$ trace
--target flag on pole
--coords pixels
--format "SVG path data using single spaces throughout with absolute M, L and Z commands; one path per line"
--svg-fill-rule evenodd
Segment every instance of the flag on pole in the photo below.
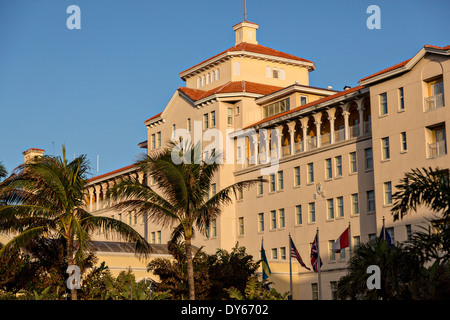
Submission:
M 291 237 L 289 235 L 290 247 L 290 252 L 291 258 L 296 258 L 300 265 L 308 270 L 310 270 L 311 269 L 307 267 L 303 261 L 295 246 Z
M 310 256 L 311 260 L 311 264 L 313 268 L 314 272 L 318 272 L 320 267 L 323 265 L 322 261 L 318 253 L 317 234 L 316 235 L 312 244 L 311 249 L 311 254 Z M 320 265 L 318 269 L 318 264 L 320 260 Z
M 340 253 L 343 248 L 349 247 L 349 228 L 347 228 L 334 243 L 332 247 L 332 251 L 336 253 Z
M 395 246 L 392 242 L 392 240 L 389 233 L 385 227 L 384 228 L 384 224 L 383 226 L 379 237 L 380 240 L 383 240 L 387 241 L 389 247 L 393 247 Z
M 263 246 L 263 242 L 262 240 L 261 247 L 261 258 L 262 262 L 261 262 L 263 273 L 262 277 L 264 281 L 265 280 L 266 280 L 271 273 L 270 267 L 269 267 L 268 263 Z

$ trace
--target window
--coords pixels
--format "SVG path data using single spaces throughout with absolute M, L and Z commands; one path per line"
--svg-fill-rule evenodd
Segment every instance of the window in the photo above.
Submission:
M 153 232 L 151 234 L 151 241 L 152 243 L 156 243 L 156 234 L 157 233 Z
M 289 98 L 282 100 L 263 107 L 263 118 L 266 118 L 285 111 L 289 110 L 290 106 L 289 107 L 290 102 Z
M 401 111 L 405 110 L 404 95 L 404 91 L 403 87 L 402 87 L 398 89 L 399 105 L 399 110 Z
M 285 80 L 286 78 L 286 74 L 284 69 L 280 69 L 279 75 L 281 80 Z
M 173 124 L 172 127 L 172 137 L 176 136 L 175 135 L 176 128 L 176 124 Z
M 330 158 L 326 159 L 325 160 L 325 173 L 326 179 L 331 179 L 332 177 L 332 159 Z
M 388 228 L 386 228 L 386 230 L 388 233 L 391 239 L 391 243 L 393 244 L 395 243 L 395 239 L 394 228 L 392 227 Z
M 268 66 L 266 66 L 265 71 L 265 76 L 268 78 L 272 77 L 271 76 L 271 68 Z
M 211 223 L 211 235 L 212 237 L 216 237 L 217 235 L 217 220 L 215 219 L 213 219 Z
M 236 75 L 240 75 L 240 63 L 238 62 L 234 62 L 233 65 L 233 74 Z
M 356 193 L 351 195 L 352 205 L 351 214 L 354 215 L 358 215 L 359 213 L 359 203 L 358 194 Z
M 315 203 L 313 202 L 311 203 L 309 203 L 309 222 L 311 223 L 315 222 Z
M 327 210 L 328 214 L 327 216 L 329 220 L 334 219 L 334 203 L 333 199 L 328 199 L 327 202 Z
M 301 182 L 300 177 L 300 167 L 298 166 L 294 168 L 294 186 L 300 186 Z
M 278 259 L 278 252 L 277 248 L 273 248 L 272 251 L 272 259 Z
M 331 281 L 330 283 L 331 295 L 331 299 L 334 300 L 338 300 L 337 290 L 338 288 L 338 283 L 335 281 Z
M 385 160 L 390 159 L 390 150 L 389 141 L 389 137 L 384 137 L 386 138 L 382 138 L 382 160 Z
M 271 174 L 269 175 L 270 179 L 269 177 L 270 185 L 270 192 L 275 192 L 276 188 L 275 181 L 275 174 Z
M 314 181 L 314 172 L 313 163 L 309 163 L 307 166 L 308 176 L 307 175 L 308 181 L 308 183 L 313 183 Z
M 301 205 L 297 205 L 296 208 L 296 225 L 301 225 L 302 223 L 302 207 Z
M 369 241 L 376 241 L 377 236 L 375 236 L 377 235 L 373 233 L 368 235 L 369 237 Z
M 370 190 L 368 191 L 367 192 L 367 211 L 370 212 L 375 212 L 375 195 L 374 190 Z
M 258 232 L 264 232 L 264 213 L 259 213 L 258 216 Z
M 400 134 L 401 140 L 401 150 L 402 152 L 406 152 L 407 151 L 407 147 L 406 132 L 401 132 L 401 136 Z
M 359 248 L 360 244 L 360 236 L 354 236 L 353 239 L 354 250 L 357 250 Z
M 405 226 L 406 230 L 406 241 L 407 243 L 411 243 L 412 241 L 412 232 L 411 225 L 409 224 Z
M 161 239 L 162 241 L 161 236 L 161 231 L 157 231 L 157 243 L 160 244 L 161 244 Z
M 425 111 L 430 111 L 435 109 L 440 108 L 445 106 L 444 95 L 443 77 L 439 77 L 438 79 L 431 81 L 430 80 L 427 84 L 428 88 L 428 97 L 425 98 Z
M 335 253 L 332 249 L 335 242 L 335 240 L 329 240 L 328 242 L 329 256 L 329 260 L 331 261 L 335 261 Z
M 337 197 L 337 217 L 342 218 L 340 217 L 344 217 L 344 203 L 342 195 L 341 197 Z
M 160 148 L 161 146 L 161 132 L 158 132 L 157 135 L 157 147 Z
M 258 177 L 259 180 L 257 190 L 257 195 L 263 195 L 263 177 L 262 176 Z
M 239 217 L 238 221 L 239 229 L 239 235 L 243 235 L 244 233 L 244 219 L 243 217 Z
M 227 124 L 229 125 L 233 125 L 233 108 L 228 108 L 227 111 Z
M 200 88 L 201 86 L 201 77 L 198 77 L 197 82 L 197 88 Z
M 277 228 L 277 219 L 276 210 L 272 210 L 271 213 L 271 230 L 273 230 Z
M 211 123 L 212 127 L 215 127 L 216 126 L 215 111 L 212 111 L 211 114 Z
M 379 95 L 380 111 L 380 115 L 384 115 L 388 113 L 387 98 L 387 93 L 383 93 Z
M 384 192 L 385 196 L 384 199 L 384 203 L 385 205 L 389 205 L 392 204 L 392 186 L 390 181 L 384 183 Z
M 207 112 L 205 115 L 204 113 L 203 120 L 203 130 L 205 130 L 209 128 L 209 115 Z
M 214 196 L 215 195 L 217 190 L 216 187 L 216 183 L 212 183 L 211 186 L 211 196 Z
M 285 209 L 279 209 L 279 228 L 285 228 Z
M 433 158 L 442 156 L 447 154 L 446 135 L 446 131 L 445 124 L 441 124 L 436 126 L 431 127 L 427 127 L 427 138 L 428 142 L 432 142 L 427 144 L 428 152 L 428 158 Z
M 350 155 L 350 173 L 356 173 L 357 171 L 357 163 L 356 152 L 351 152 Z
M 219 69 L 216 69 L 215 77 L 216 79 L 214 80 L 219 80 L 220 76 L 220 72 Z
M 209 84 L 211 80 L 211 75 L 208 73 L 206 77 L 206 84 Z
M 240 189 L 239 191 L 238 189 L 237 200 L 243 200 L 243 189 Z
M 273 68 L 273 78 L 278 79 L 279 77 L 279 73 L 277 69 L 275 68 Z
M 156 149 L 156 138 L 155 134 L 152 134 L 151 137 L 151 147 L 152 149 Z
M 373 170 L 373 157 L 372 148 L 367 148 L 364 150 L 365 156 L 365 170 Z
M 283 171 L 279 171 L 278 174 L 278 190 L 283 190 L 284 188 L 284 184 Z
M 342 175 L 342 158 L 341 156 L 337 156 L 336 158 L 335 156 L 336 173 L 336 177 L 341 177 Z
M 318 300 L 318 287 L 317 283 L 313 283 L 311 284 L 312 294 L 312 300 Z
M 286 247 L 281 247 L 280 250 L 280 257 L 282 260 L 286 260 Z
M 300 105 L 304 105 L 308 103 L 308 97 L 306 96 L 300 96 Z

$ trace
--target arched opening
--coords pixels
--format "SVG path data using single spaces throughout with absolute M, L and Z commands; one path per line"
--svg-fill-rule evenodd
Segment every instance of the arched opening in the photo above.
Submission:
M 288 156 L 291 154 L 290 150 L 290 146 L 291 142 L 289 128 L 285 123 L 282 127 L 282 135 L 281 139 L 282 149 L 282 155 L 283 157 Z
M 306 150 L 311 150 L 316 148 L 317 146 L 317 133 L 315 121 L 314 117 L 310 116 L 308 120 L 308 125 L 306 141 Z
M 349 108 L 349 137 L 351 138 L 359 136 L 359 112 L 357 108 L 356 102 L 352 102 Z
M 371 113 L 370 100 L 369 98 L 365 98 L 363 105 L 364 106 L 363 117 L 363 133 L 366 134 L 371 133 Z
M 294 138 L 295 148 L 295 153 L 298 153 L 303 151 L 303 131 L 302 126 L 300 120 L 297 120 L 295 126 L 294 131 L 295 129 Z
M 335 142 L 342 141 L 345 139 L 345 123 L 343 115 L 343 111 L 341 107 L 339 107 L 336 109 L 335 118 L 335 126 L 334 124 L 335 130 Z
M 321 121 L 320 134 L 321 132 L 321 145 L 323 146 L 331 144 L 331 132 L 330 134 L 331 129 L 330 125 L 329 116 L 327 112 L 323 112 L 322 114 Z

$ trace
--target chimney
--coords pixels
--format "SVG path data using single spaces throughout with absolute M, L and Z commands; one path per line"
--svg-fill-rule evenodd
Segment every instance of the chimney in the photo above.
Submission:
M 44 154 L 45 150 L 36 148 L 31 148 L 23 152 L 24 158 L 24 164 L 32 162 L 36 157 L 40 157 Z

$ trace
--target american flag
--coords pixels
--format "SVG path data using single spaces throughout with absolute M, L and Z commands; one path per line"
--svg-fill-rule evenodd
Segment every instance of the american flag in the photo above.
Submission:
M 313 242 L 311 246 L 311 254 L 310 256 L 311 260 L 311 264 L 313 268 L 314 272 L 318 272 L 317 263 L 318 259 L 320 262 L 320 268 L 323 264 L 321 259 L 318 255 L 318 250 L 317 237 L 317 233 L 316 235 Z
M 290 243 L 290 254 L 291 258 L 296 258 L 300 265 L 308 270 L 310 270 L 311 269 L 307 267 L 303 261 L 295 246 L 291 237 L 289 237 Z

